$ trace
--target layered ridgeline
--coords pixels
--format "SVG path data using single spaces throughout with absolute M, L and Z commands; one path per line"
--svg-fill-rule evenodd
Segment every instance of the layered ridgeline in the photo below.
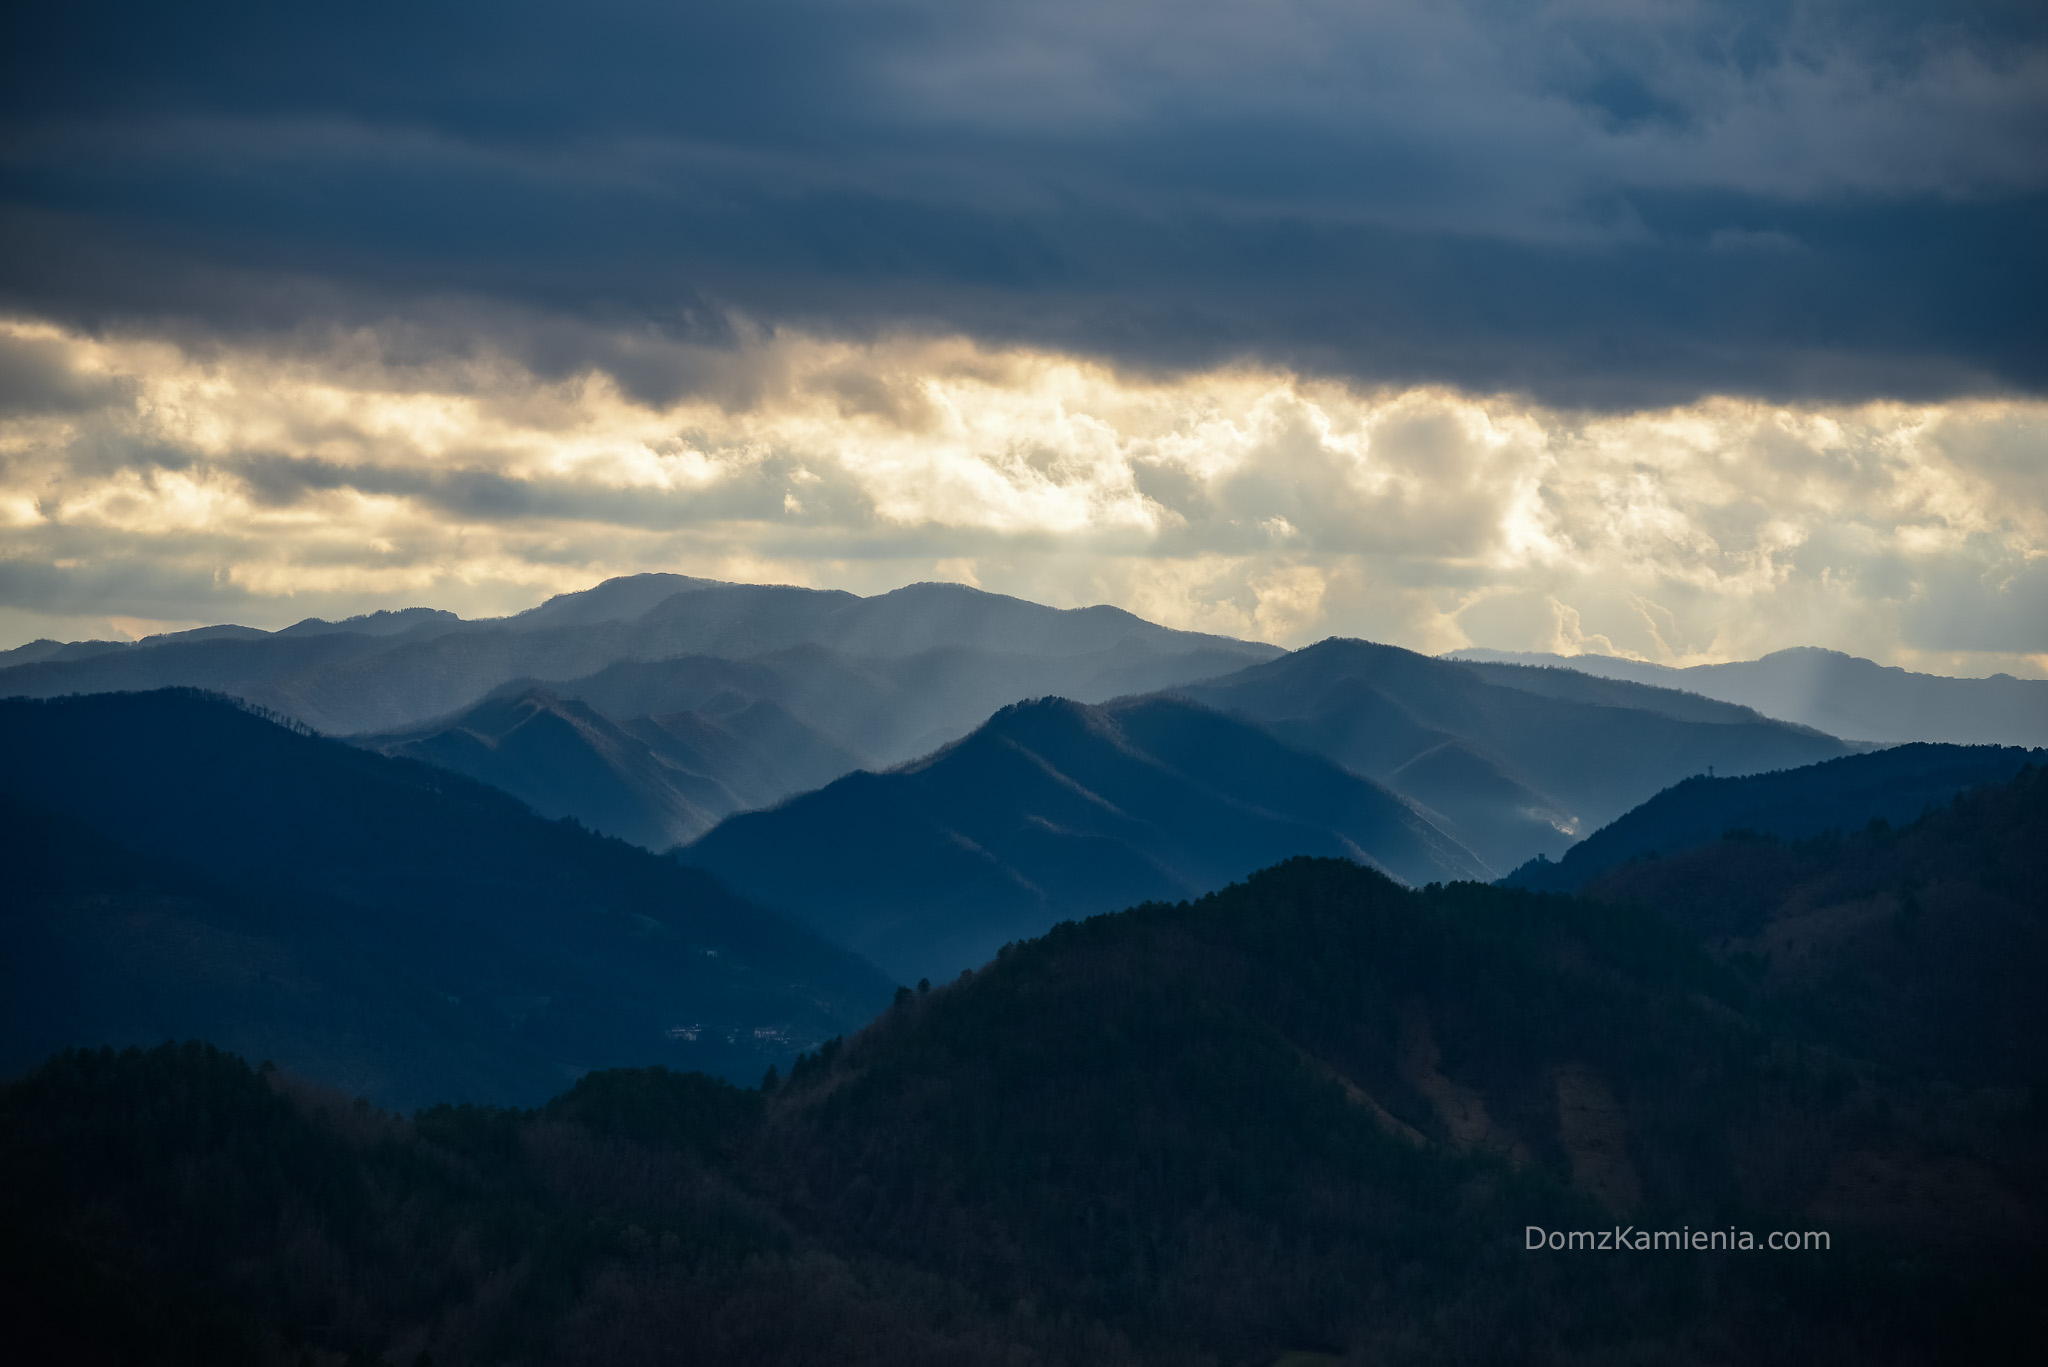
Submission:
M 513 618 L 474 623 L 424 609 L 265 633 L 218 627 L 131 645 L 29 646 L 0 658 L 0 694 L 32 696 L 174 684 L 220 689 L 393 756 L 419 759 L 500 787 L 549 817 L 568 816 L 656 851 L 692 841 L 731 814 L 765 807 L 859 769 L 881 770 L 932 752 L 1021 698 L 1057 695 L 1088 704 L 1168 688 L 1249 718 L 1407 797 L 1497 876 L 1537 854 L 1558 855 L 1577 837 L 1688 774 L 1782 768 L 1844 753 L 1833 740 L 1695 695 L 1573 673 L 1453 664 L 1361 642 L 1331 641 L 1284 658 L 1273 647 L 1164 629 L 1109 607 L 1062 611 L 953 585 L 919 585 L 875 597 L 644 574 L 562 597 Z
M 943 979 L 988 961 L 1003 943 L 1041 933 L 1057 922 L 1139 902 L 1194 897 L 1294 854 L 1340 855 L 1373 864 L 1412 884 L 1485 876 L 1484 865 L 1395 794 L 1318 756 L 1291 748 L 1260 727 L 1175 698 L 1150 697 L 1091 707 L 1055 697 L 1005 708 L 968 737 L 918 762 L 883 773 L 859 772 L 770 810 L 734 816 L 676 855 L 874 960 L 902 980 Z
M 1859 829 L 1873 821 L 1902 826 L 1972 787 L 2011 780 L 2025 765 L 2048 763 L 2048 751 L 2012 747 L 1911 744 L 1794 769 L 1740 777 L 1695 776 L 1675 785 L 1574 845 L 1557 861 L 1539 857 L 1511 873 L 1503 884 L 1539 891 L 1573 892 L 1620 864 L 1712 844 L 1730 831 L 1794 841 Z
M 1980 680 L 1919 674 L 1830 650 L 1802 647 L 1775 652 L 1757 660 L 1676 668 L 1648 662 L 1593 655 L 1570 656 L 1476 649 L 1455 652 L 1448 658 L 1480 664 L 1492 677 L 1505 679 L 1532 670 L 1561 670 L 1678 689 L 1756 709 L 1765 715 L 1815 727 L 1849 739 L 1893 743 L 1915 742 L 2048 746 L 2048 680 L 2022 680 L 2001 674 Z
M 1087 707 L 1055 698 L 1003 710 L 966 740 L 886 773 L 860 772 L 770 809 L 734 815 L 677 853 L 906 978 L 943 978 L 979 964 L 1003 942 L 1134 901 L 1195 896 L 1291 854 L 1337 854 L 1374 864 L 1408 883 L 1493 878 L 1538 854 L 1563 854 L 1577 834 L 1614 818 L 1667 785 L 1694 773 L 1782 769 L 1844 754 L 1837 739 L 1694 695 L 1557 671 L 1522 671 L 1521 687 L 1491 681 L 1473 668 L 1366 642 L 1334 640 L 1161 696 Z M 664 676 L 693 662 L 621 668 L 620 676 Z
M 303 733 L 215 696 L 169 691 L 0 704 L 0 784 L 9 892 L 0 922 L 0 1068 L 17 1071 L 61 1045 L 146 1042 L 198 1034 L 392 1105 L 442 1100 L 539 1101 L 589 1067 L 662 1062 L 754 1079 L 768 1064 L 868 1020 L 891 987 L 873 966 L 729 892 L 705 875 L 573 825 L 542 820 L 512 798 L 464 778 Z
M 1930 995 L 1903 951 L 1843 1010 L 1825 976 L 1748 947 L 1748 891 L 1748 845 L 1702 850 L 1690 889 L 1636 887 L 1639 905 L 1607 904 L 1467 884 L 1413 891 L 1346 862 L 1298 860 L 1207 898 L 1064 925 L 958 983 L 901 1001 L 860 1035 L 812 1055 L 767 1095 L 661 1072 L 597 1073 L 536 1113 L 435 1109 L 408 1120 L 369 1114 L 203 1049 L 64 1057 L 0 1094 L 0 1222 L 15 1339 L 79 1361 L 95 1353 L 215 1363 L 328 1355 L 394 1362 L 999 1364 L 1335 1362 L 1898 1363 L 2017 1360 L 2040 1341 L 2047 1128 L 2039 1016 L 1967 1015 L 1942 1050 L 1897 1049 L 1969 989 L 2009 1008 L 2014 983 L 2046 973 L 2048 782 L 2035 770 L 1900 833 L 1868 832 L 1806 847 L 1789 889 L 1835 878 L 1891 904 L 1858 935 L 1941 936 L 1956 897 L 1981 896 L 2002 911 L 1968 920 L 1985 951 L 1943 962 L 1956 990 Z M 1549 1231 L 1826 1234 L 1825 1249 L 1530 1251 L 1528 1227 Z M 1930 860 L 1949 890 L 1905 909 Z
M 764 807 L 860 768 L 878 769 L 923 755 L 970 731 L 1005 703 L 1052 693 L 1095 701 L 1235 668 L 1246 658 L 1220 646 L 1161 653 L 1133 647 L 1079 655 L 1041 654 L 949 646 L 898 657 L 849 656 L 813 644 L 736 660 L 704 655 L 619 662 L 589 676 L 539 686 L 516 680 L 476 707 L 404 733 L 357 737 L 357 744 L 454 768 L 518 795 L 546 815 L 573 815 L 594 827 L 661 851 L 694 838 L 731 812 Z
M 1831 736 L 1696 695 L 1561 671 L 1494 671 L 1368 642 L 1333 638 L 1273 661 L 1175 691 L 1206 705 L 1257 721 L 1288 743 L 1322 755 L 1401 794 L 1500 875 L 1540 854 L 1555 858 L 1578 839 L 1682 778 L 1708 772 L 1739 774 L 1800 766 L 1843 755 L 1849 748 Z
M 929 753 L 1020 698 L 1055 695 L 1091 701 L 1176 683 L 1180 691 L 1283 728 L 1287 737 L 1405 794 L 1477 853 L 1494 876 L 1539 852 L 1559 853 L 1580 833 L 1690 772 L 1782 767 L 1844 752 L 1832 739 L 1694 695 L 1557 671 L 1518 671 L 1518 688 L 1393 647 L 1336 641 L 1191 685 L 1164 677 L 1167 668 L 1213 662 L 1207 654 L 1122 664 L 1078 680 L 1076 659 L 955 649 L 856 661 L 812 645 L 737 661 L 705 656 L 619 663 L 589 677 L 538 686 L 517 682 L 466 713 L 405 733 L 357 738 L 366 746 L 451 767 L 516 793 L 546 815 L 569 815 L 657 850 L 692 840 L 729 813 L 764 807 L 859 768 L 876 770 Z M 1316 693 L 1308 725 L 1289 712 L 1306 679 Z
M 545 817 L 569 817 L 651 850 L 665 850 L 699 835 L 733 812 L 771 805 L 785 797 L 820 786 L 873 760 L 798 718 L 770 697 L 722 689 L 691 697 L 694 707 L 663 699 L 652 713 L 625 712 L 619 721 L 577 695 L 573 684 L 560 688 L 519 687 L 414 732 L 355 738 L 356 743 L 384 754 L 426 762 L 487 782 L 521 799 Z M 749 673 L 752 663 L 692 657 L 707 674 Z M 664 663 L 614 668 L 670 672 Z
M 1065 661 L 1050 689 L 1090 698 L 1212 675 L 1280 653 L 1273 647 L 1162 628 L 1113 607 L 1059 610 L 951 584 L 920 584 L 873 597 L 792 587 L 731 584 L 662 574 L 613 580 L 509 618 L 466 622 L 445 613 L 414 611 L 332 623 L 310 622 L 272 634 L 234 626 L 161 637 L 130 645 L 30 646 L 1 657 L 0 696 L 46 696 L 178 686 L 212 689 L 284 713 L 326 734 L 387 733 L 451 715 L 515 680 L 539 682 L 578 680 L 621 661 L 661 660 L 693 654 L 740 660 L 810 645 L 852 660 L 901 660 L 939 650 Z M 1021 693 L 963 701 L 967 726 Z M 985 679 L 1011 666 L 998 662 L 981 671 Z
M 852 771 L 910 760 L 966 733 L 1005 703 L 1052 692 L 1093 702 L 1226 672 L 1280 653 L 1270 646 L 1165 629 L 1108 606 L 1064 611 L 955 585 L 921 584 L 877 597 L 642 574 L 560 597 L 512 618 L 473 622 L 423 608 L 332 623 L 309 621 L 276 633 L 220 626 L 123 645 L 39 643 L 0 655 L 0 697 L 195 686 L 233 695 L 387 754 L 423 760 L 503 788 L 547 816 L 573 816 L 596 829 L 660 851 L 696 837 L 730 812 L 768 805 Z

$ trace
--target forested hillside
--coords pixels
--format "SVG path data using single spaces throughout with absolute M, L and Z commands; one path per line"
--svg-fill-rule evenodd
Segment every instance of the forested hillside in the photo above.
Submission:
M 1899 1047 L 1955 1004 L 1922 973 L 1991 995 L 2043 971 L 2038 850 L 2048 848 L 2047 780 L 2033 769 L 1909 827 L 1796 847 L 1794 876 L 1757 880 L 1743 841 L 1700 850 L 1683 882 L 1616 884 L 1591 901 L 1465 884 L 1410 890 L 1346 861 L 1297 859 L 1209 897 L 1068 923 L 929 993 L 906 991 L 874 1024 L 752 1091 L 661 1070 L 596 1073 L 538 1111 L 445 1108 L 392 1117 L 193 1045 L 140 1054 L 67 1054 L 0 1095 L 8 1184 L 0 1214 L 22 1330 L 78 1359 L 295 1362 L 301 1354 L 391 1362 L 1273 1363 L 1293 1351 L 1378 1363 L 1893 1363 L 2012 1360 L 2040 1337 L 2048 1121 L 2034 1052 Z M 1850 897 L 1902 900 L 1867 936 L 1908 936 L 1859 996 L 1756 947 L 1752 894 L 1816 888 L 1833 878 Z M 1532 1252 L 1530 1226 L 1551 1230 L 1825 1231 L 1827 1247 L 1802 1251 Z M 1946 959 L 1911 950 L 1954 932 L 1975 949 Z M 2006 1016 L 1985 1026 L 2040 1037 L 2038 1023 Z
M 1863 829 L 1791 841 L 1741 829 L 1691 851 L 1628 862 L 1589 881 L 1585 894 L 1665 916 L 1722 958 L 1743 964 L 1766 998 L 1840 1049 L 1915 1073 L 1983 1086 L 2048 1086 L 2048 866 L 2048 768 L 2029 762 L 2012 781 L 1975 787 L 1902 829 L 1876 817 Z
M 869 1019 L 891 987 L 875 967 L 690 869 L 568 823 L 545 821 L 505 794 L 452 774 L 303 733 L 220 698 L 174 690 L 42 701 L 0 700 L 0 794 L 10 891 L 0 915 L 5 1022 L 0 1067 L 20 1070 L 62 1044 L 142 1043 L 199 1033 L 397 1105 L 446 1100 L 540 1101 L 592 1066 L 669 1062 L 742 1077 Z
M 1503 883 L 1540 891 L 1575 891 L 1619 864 L 1654 854 L 1668 854 L 1715 842 L 1730 830 L 1799 841 L 1832 832 L 1857 831 L 1873 820 L 1904 826 L 1971 787 L 2009 781 L 2027 764 L 2048 761 L 2048 752 L 2017 747 L 1914 744 L 1794 768 L 1737 777 L 1697 775 L 1675 784 L 1573 846 L 1556 862 L 1540 857 L 1515 870 Z

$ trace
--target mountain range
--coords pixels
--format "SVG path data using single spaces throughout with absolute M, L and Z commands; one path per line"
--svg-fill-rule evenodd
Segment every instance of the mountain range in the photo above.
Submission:
M 210 628 L 123 647 L 26 648 L 0 675 L 0 694 L 201 682 L 325 731 L 379 719 L 403 724 L 348 736 L 357 747 L 487 782 L 533 809 L 717 871 L 726 882 L 913 980 L 977 965 L 1004 942 L 1128 902 L 1194 897 L 1293 853 L 1352 856 L 1414 883 L 1497 876 L 1537 856 L 1562 856 L 1576 838 L 1690 774 L 1786 769 L 1847 753 L 1835 738 L 1696 694 L 1576 673 L 1438 661 L 1393 647 L 1336 638 L 1297 652 L 1158 628 L 1110 608 L 1059 611 L 954 585 L 920 585 L 875 597 L 650 575 L 614 580 L 504 620 L 474 623 L 424 609 L 266 632 Z
M 663 660 L 690 654 L 744 659 L 808 645 L 855 658 L 900 659 L 942 649 L 1030 656 L 1044 662 L 1048 689 L 1089 696 L 1092 680 L 1108 676 L 1117 692 L 1216 673 L 1281 653 L 1271 646 L 1162 628 L 1110 606 L 1059 610 L 951 584 L 920 584 L 873 597 L 784 586 L 729 584 L 664 573 L 612 580 L 508 618 L 466 622 L 448 613 L 412 610 L 333 623 L 308 621 L 272 634 L 241 627 L 200 629 L 131 643 L 32 644 L 0 657 L 0 696 L 40 697 L 185 686 L 221 692 L 288 715 L 327 735 L 391 732 L 452 715 L 513 680 L 578 680 L 621 661 Z M 967 708 L 976 721 L 1008 698 Z
M 0 691 L 122 690 L 0 700 L 0 1241 L 0 1314 L 34 1360 L 230 1364 L 1142 1364 L 1910 1362 L 2022 1359 L 2042 1338 L 2048 1138 L 2048 752 L 2010 746 L 1868 745 L 1702 693 L 1555 667 L 1442 659 L 1341 638 L 1289 653 L 935 585 L 870 599 L 643 575 L 491 624 L 420 610 L 263 633 L 216 627 L 149 644 L 28 647 L 0 669 Z M 1687 1242 L 1615 1253 L 1543 1242 L 1624 1232 Z M 1799 1250 L 1698 1247 L 1695 1235 L 1808 1240 Z M 236 685 L 236 697 L 145 683 L 182 672 Z
M 919 584 L 877 597 L 646 574 L 559 596 L 515 617 L 471 622 L 428 608 L 373 614 L 337 623 L 309 620 L 271 634 L 244 627 L 209 627 L 128 644 L 39 642 L 0 654 L 0 696 L 44 697 L 179 686 L 218 691 L 393 756 L 420 759 L 500 787 L 547 816 L 573 816 L 598 830 L 659 851 L 695 838 L 731 812 L 766 806 L 855 770 L 906 762 L 965 734 L 1006 703 L 1053 692 L 1091 703 L 1228 671 L 1281 653 L 1272 646 L 1162 628 L 1108 606 L 1063 611 L 951 584 Z
M 1850 747 L 1821 732 L 1767 718 L 1750 709 L 1668 689 L 1598 679 L 1565 671 L 1493 670 L 1363 641 L 1334 638 L 1220 678 L 1177 688 L 1179 695 L 1262 725 L 1293 746 L 1324 756 L 1409 798 L 1423 815 L 1501 874 L 1538 855 L 1559 856 L 1580 837 L 1680 779 L 1713 769 L 1742 773 L 1799 766 L 1844 755 Z
M 129 645 L 40 643 L 0 656 L 0 694 L 33 695 L 177 684 L 219 689 L 387 755 L 420 760 L 494 785 L 549 817 L 569 817 L 657 852 L 698 841 L 732 815 L 767 809 L 850 774 L 921 762 L 1013 702 L 1047 696 L 1088 704 L 1163 691 L 1221 710 L 1383 786 L 1496 877 L 1535 857 L 1558 858 L 1578 839 L 1673 783 L 1699 773 L 1741 774 L 1811 764 L 1861 747 L 1758 709 L 1664 684 L 1733 679 L 1741 672 L 1644 671 L 1649 682 L 1475 660 L 1431 660 L 1397 648 L 1335 639 L 1287 655 L 1266 646 L 1167 630 L 1106 607 L 1063 612 L 954 585 L 919 585 L 875 597 L 644 574 L 564 595 L 512 618 L 470 623 L 426 608 L 266 632 L 212 627 Z M 1858 687 L 1896 712 L 1937 685 L 2000 682 L 1929 679 L 1827 656 L 1871 685 Z M 1751 664 L 1783 671 L 1787 653 Z
M 694 653 L 667 659 L 621 661 L 585 677 L 548 683 L 512 681 L 472 708 L 409 731 L 352 738 L 380 752 L 424 759 L 503 787 L 549 815 L 568 815 L 656 850 L 687 842 L 732 812 L 765 807 L 859 769 L 880 769 L 921 757 L 969 732 L 1007 703 L 1052 692 L 1089 702 L 1148 691 L 1208 672 L 1234 670 L 1246 657 L 1210 646 L 1160 653 L 1136 646 L 1069 656 L 949 646 L 902 656 L 849 656 L 812 643 L 736 659 Z
M 1792 845 L 1748 836 L 1620 870 L 1589 900 L 1464 883 L 1410 890 L 1350 861 L 1295 859 L 1215 894 L 1064 924 L 953 983 L 899 998 L 858 1035 L 828 1042 L 755 1091 L 656 1068 L 592 1073 L 536 1111 L 444 1106 L 395 1117 L 199 1045 L 62 1055 L 0 1093 L 0 1283 L 16 1340 L 52 1360 L 623 1363 L 1092 1364 L 1404 1362 L 1887 1364 L 2024 1360 L 2044 1331 L 2044 1023 L 2036 984 L 2048 968 L 2048 772 L 2034 767 L 1912 822 Z
M 1453 652 L 1448 658 L 1489 666 L 1525 666 L 1651 684 L 1750 707 L 1765 715 L 1813 727 L 1848 739 L 1886 743 L 1931 742 L 2048 746 L 2048 680 L 2024 680 L 2001 674 L 1982 679 L 1954 678 L 1915 673 L 1829 650 L 1801 647 L 1774 652 L 1756 660 L 1678 667 L 1603 655 L 1562 655 L 1475 649 Z M 1507 678 L 1514 670 L 1493 671 Z
M 1472 872 L 1493 877 L 1538 854 L 1559 855 L 1579 835 L 1690 772 L 1786 768 L 1847 752 L 1834 738 L 1692 694 L 1556 671 L 1517 671 L 1503 679 L 1392 647 L 1335 639 L 1283 657 L 1181 683 L 1175 673 L 1225 663 L 1207 649 L 1134 659 L 1127 653 L 1058 657 L 951 647 L 898 658 L 852 657 L 812 644 L 739 659 L 702 655 L 616 663 L 587 677 L 548 683 L 514 680 L 465 712 L 410 731 L 354 737 L 379 752 L 425 760 L 494 784 L 549 815 L 568 815 L 657 851 L 697 840 L 728 816 L 770 807 L 855 772 L 922 762 L 1009 702 L 1049 695 L 1083 702 L 1161 691 L 1212 705 L 1385 786 L 1478 860 Z

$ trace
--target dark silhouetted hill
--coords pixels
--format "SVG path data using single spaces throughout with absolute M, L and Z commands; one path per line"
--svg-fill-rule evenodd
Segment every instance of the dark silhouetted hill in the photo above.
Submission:
M 1317 757 L 1287 747 L 1259 728 L 1177 699 L 1143 698 L 1094 707 L 1054 698 L 1006 708 L 966 739 L 897 771 L 857 773 L 769 811 L 734 816 L 678 855 L 879 962 L 903 979 L 943 978 L 986 961 L 1004 941 L 1038 934 L 1057 921 L 1143 900 L 1197 895 L 1294 853 L 1341 854 L 1372 861 L 1413 882 L 1478 876 L 1479 863 L 1391 793 Z
M 1771 653 L 1757 660 L 1677 668 L 1605 656 L 1572 656 L 1480 650 L 1457 651 L 1449 658 L 1511 665 L 1540 666 L 1678 689 L 1754 708 L 1765 715 L 1811 726 L 1849 739 L 1893 743 L 1921 741 L 1974 745 L 2048 746 L 2048 680 L 2017 679 L 2003 673 L 1984 679 L 1953 678 L 1915 673 L 1830 650 L 1804 646 Z
M 1561 675 L 1510 686 L 1475 666 L 1361 641 L 1334 638 L 1273 661 L 1176 691 L 1199 702 L 1258 721 L 1292 744 L 1322 754 L 1411 798 L 1499 875 L 1540 854 L 1556 857 L 1586 832 L 1603 825 L 1682 778 L 1711 770 L 1735 774 L 1798 766 L 1840 756 L 1848 748 L 1830 736 L 1668 690 Z
M 0 790 L 14 805 L 19 864 L 41 869 L 32 895 L 9 898 L 12 943 L 38 949 L 8 956 L 11 995 L 24 1006 L 5 1043 L 6 1065 L 18 1067 L 49 1049 L 54 1034 L 75 1043 L 146 1041 L 206 1029 L 247 1049 L 390 1101 L 537 1099 L 586 1068 L 664 1061 L 750 1078 L 768 1062 L 865 1019 L 889 992 L 872 966 L 728 892 L 707 876 L 566 823 L 545 821 L 508 796 L 453 774 L 300 733 L 216 697 L 172 691 L 0 703 Z
M 1873 1065 L 1835 1039 L 1817 1047 L 1746 957 L 1720 957 L 1657 911 L 1464 884 L 1414 891 L 1344 861 L 1297 859 L 1204 899 L 1065 924 L 958 983 L 904 998 L 861 1034 L 813 1052 L 765 1095 L 658 1070 L 593 1074 L 537 1113 L 442 1107 L 405 1119 L 379 1115 L 199 1046 L 62 1057 L 0 1093 L 0 1245 L 15 1342 L 170 1362 L 334 1358 L 435 1363 L 1261 1364 L 1306 1359 L 1409 1363 L 1891 1364 L 2022 1360 L 2040 1338 L 2045 1108 L 2023 1088 Z M 1528 1230 L 1608 1234 L 1826 1232 L 1825 1251 L 1527 1249 Z M 2042 834 L 2031 817 L 1977 823 L 1997 876 Z
M 1679 853 L 1620 864 L 1588 880 L 1587 897 L 1653 909 L 1723 958 L 1741 963 L 1759 977 L 1767 997 L 1817 1029 L 1834 1047 L 1947 1082 L 1979 1087 L 2048 1086 L 2048 874 L 2048 769 L 2015 750 L 1909 747 L 1921 751 L 1930 794 L 1940 776 L 1959 777 L 1970 762 L 2018 776 L 1973 787 L 1900 829 L 1878 816 L 1861 829 L 1792 841 L 1744 830 Z
M 1831 831 L 1858 831 L 1874 819 L 1904 825 L 1970 787 L 2009 780 L 2027 763 L 2048 760 L 2048 753 L 2011 747 L 1913 744 L 1794 769 L 1734 778 L 1695 776 L 1673 786 L 1570 848 L 1560 860 L 1534 859 L 1503 879 L 1506 885 L 1541 891 L 1573 892 L 1616 865 L 1651 854 L 1667 854 L 1718 841 L 1725 832 L 1739 830 L 1791 840 L 1807 839 Z
M 79 821 L 0 795 L 0 855 L 8 869 L 6 906 L 0 917 L 0 1075 L 12 1076 L 60 1048 L 106 1043 L 149 1043 L 188 1036 L 205 1037 L 252 1058 L 284 1059 L 300 1074 L 391 1102 L 420 1104 L 433 1097 L 538 1098 L 562 1086 L 562 1066 L 440 991 L 434 974 L 421 975 L 349 934 L 350 910 L 304 893 L 282 896 L 235 888 L 176 859 L 138 855 Z

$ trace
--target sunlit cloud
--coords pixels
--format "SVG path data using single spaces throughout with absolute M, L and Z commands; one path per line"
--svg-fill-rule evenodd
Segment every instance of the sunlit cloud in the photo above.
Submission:
M 1441 388 L 1372 389 L 1255 366 L 1160 377 L 1040 350 L 915 335 L 857 343 L 758 329 L 718 355 L 724 378 L 672 403 L 641 402 L 605 370 L 547 379 L 499 354 L 398 359 L 390 339 L 362 330 L 286 351 L 77 332 L 22 319 L 0 326 L 0 629 L 12 643 L 39 635 L 131 635 L 162 625 L 231 620 L 262 626 L 417 603 L 498 614 L 610 575 L 654 570 L 875 591 L 937 577 L 1062 605 L 1113 602 L 1160 622 L 1293 644 L 1345 633 L 1436 651 L 1468 645 L 1624 653 L 1681 665 L 1815 643 L 1927 669 L 2048 673 L 2048 404 L 2030 400 L 1794 407 L 1724 397 L 1650 412 L 1584 413 Z

